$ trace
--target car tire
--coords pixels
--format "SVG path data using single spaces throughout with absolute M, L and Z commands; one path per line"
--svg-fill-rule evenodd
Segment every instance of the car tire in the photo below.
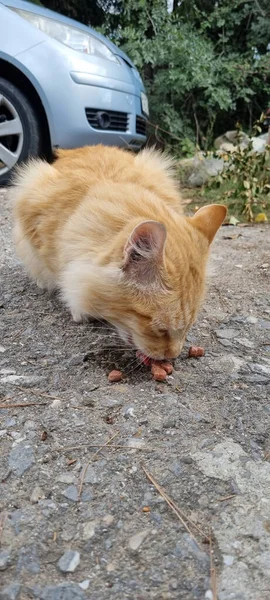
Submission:
M 0 77 L 0 186 L 7 184 L 10 179 L 14 167 L 20 163 L 25 161 L 31 156 L 35 157 L 40 154 L 41 142 L 41 131 L 37 116 L 31 104 L 26 96 L 14 85 L 4 78 Z

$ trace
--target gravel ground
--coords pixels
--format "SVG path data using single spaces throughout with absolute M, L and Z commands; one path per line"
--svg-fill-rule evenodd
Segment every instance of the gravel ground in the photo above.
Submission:
M 56 296 L 51 297 L 30 282 L 15 256 L 10 237 L 10 211 L 3 189 L 0 193 L 0 404 L 0 484 L 0 600 L 34 599 L 49 600 L 142 600 L 148 599 L 169 600 L 270 600 L 270 408 L 269 387 L 270 376 L 269 227 L 222 228 L 214 244 L 209 269 L 208 296 L 198 322 L 189 335 L 186 346 L 167 384 L 155 384 L 146 368 L 137 365 L 133 353 L 119 345 L 116 335 L 101 324 L 75 324 Z M 181 511 L 176 514 L 148 479 L 143 468 L 155 478 Z M 107 375 L 112 367 L 121 368 L 127 376 L 123 383 L 109 385 Z M 187 351 L 190 343 L 206 347 L 205 358 L 187 359 Z M 100 448 L 113 436 L 112 449 Z M 181 523 L 182 514 L 188 529 Z

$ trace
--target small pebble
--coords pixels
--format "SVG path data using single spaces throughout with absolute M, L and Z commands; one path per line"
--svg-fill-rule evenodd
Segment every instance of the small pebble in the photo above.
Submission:
M 21 476 L 28 470 L 32 467 L 35 462 L 35 458 L 33 448 L 28 444 L 18 443 L 11 451 L 9 457 L 9 466 L 15 474 L 17 476 Z
M 89 521 L 83 525 L 83 538 L 84 540 L 88 540 L 94 537 L 95 533 L 96 521 Z
M 0 551 L 0 571 L 1 571 L 5 570 L 8 566 L 10 561 L 10 555 L 8 551 L 7 550 L 4 550 Z
M 215 331 L 216 334 L 218 338 L 232 339 L 239 335 L 239 331 L 235 329 L 231 328 L 222 328 L 224 329 L 219 329 Z
M 80 556 L 79 552 L 69 549 L 63 555 L 59 560 L 57 564 L 58 564 L 59 569 L 63 572 L 74 572 L 75 570 L 78 566 L 80 562 Z
M 225 565 L 228 566 L 232 566 L 232 565 L 234 562 L 234 556 L 230 555 L 223 555 L 223 560 Z
M 32 504 L 37 503 L 38 503 L 39 500 L 45 497 L 42 489 L 37 485 L 38 486 L 35 486 L 30 496 L 30 501 Z
M 79 582 L 79 587 L 83 590 L 87 590 L 89 587 L 90 581 L 91 580 L 87 579 L 85 580 L 80 583 Z
M 135 416 L 134 411 L 134 407 L 130 406 L 129 406 L 125 408 L 124 413 L 124 417 L 127 419 L 136 417 Z
M 142 530 L 144 531 L 139 532 L 131 537 L 129 541 L 129 548 L 134 551 L 137 551 L 147 536 L 149 532 L 146 530 Z

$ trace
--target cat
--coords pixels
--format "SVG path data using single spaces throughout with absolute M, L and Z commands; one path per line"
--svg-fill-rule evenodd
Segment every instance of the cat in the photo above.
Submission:
M 59 290 L 63 300 L 69 308 L 75 321 L 80 321 L 87 317 L 104 319 L 116 327 L 123 340 L 152 359 L 174 359 L 180 354 L 188 330 L 194 322 L 204 296 L 206 266 L 210 245 L 226 214 L 226 207 L 222 205 L 211 205 L 201 208 L 191 217 L 184 216 L 180 193 L 172 160 L 153 149 L 146 149 L 136 154 L 114 147 L 97 146 L 68 150 L 59 150 L 53 165 L 36 158 L 19 169 L 10 192 L 14 209 L 14 236 L 17 252 L 30 274 L 42 288 Z

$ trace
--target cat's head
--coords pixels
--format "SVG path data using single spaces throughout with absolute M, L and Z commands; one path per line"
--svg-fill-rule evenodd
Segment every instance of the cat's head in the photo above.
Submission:
M 122 276 L 120 285 L 122 297 L 111 308 L 110 321 L 115 323 L 122 338 L 151 358 L 160 359 L 172 359 L 178 356 L 183 346 L 188 329 L 194 322 L 204 296 L 205 282 L 205 269 L 210 245 L 226 214 L 226 208 L 221 205 L 212 205 L 201 208 L 192 218 L 180 217 L 166 227 L 158 221 L 148 221 L 140 222 L 129 235 L 123 250 Z

